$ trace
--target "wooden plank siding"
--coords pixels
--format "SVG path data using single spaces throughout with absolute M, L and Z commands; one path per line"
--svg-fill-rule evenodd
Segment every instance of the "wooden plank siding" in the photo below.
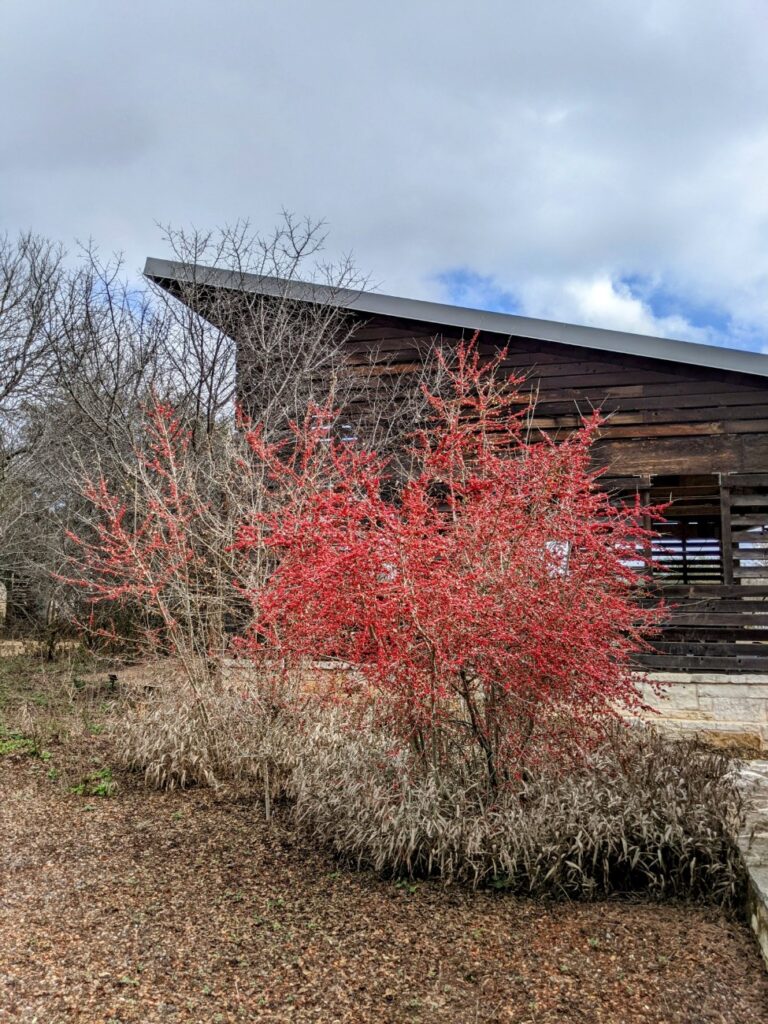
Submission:
M 761 377 L 536 340 L 480 334 L 480 351 L 490 358 L 502 344 L 509 348 L 504 368 L 511 375 L 527 377 L 522 391 L 537 394 L 533 427 L 553 436 L 573 428 L 581 415 L 597 407 L 608 417 L 596 449 L 599 461 L 613 475 L 683 473 L 750 473 L 768 470 L 768 381 Z M 394 320 L 388 317 L 372 317 L 362 322 L 349 345 L 350 362 L 370 372 L 371 364 L 388 374 L 405 374 L 418 371 L 424 351 L 438 339 L 451 344 L 463 333 L 434 325 Z
M 757 557 L 764 552 L 768 565 L 768 379 L 758 375 L 522 337 L 507 337 L 483 331 L 477 338 L 481 356 L 490 359 L 504 346 L 507 351 L 501 372 L 524 379 L 519 388 L 526 401 L 535 398 L 530 428 L 554 439 L 564 436 L 596 408 L 607 418 L 595 447 L 596 464 L 604 470 L 604 483 L 618 498 L 639 492 L 650 503 L 672 500 L 663 537 L 655 541 L 652 553 L 659 567 L 648 582 L 646 601 L 664 600 L 667 609 L 661 633 L 636 661 L 639 669 L 662 671 L 768 672 L 768 572 Z M 419 373 L 426 353 L 437 342 L 451 346 L 472 333 L 434 323 L 349 313 L 355 329 L 346 347 L 350 368 L 364 376 L 399 376 Z M 247 380 L 247 351 L 237 354 L 241 379 Z M 358 423 L 365 424 L 365 399 L 356 410 Z
M 652 503 L 671 500 L 670 523 L 652 549 L 660 567 L 649 585 L 649 601 L 665 600 L 666 611 L 661 633 L 650 649 L 637 657 L 638 669 L 662 671 L 768 672 L 768 570 L 756 564 L 758 553 L 768 558 L 768 381 L 762 377 L 524 338 L 479 335 L 480 354 L 490 359 L 502 345 L 508 348 L 502 371 L 525 379 L 520 391 L 536 398 L 531 426 L 554 439 L 577 427 L 582 416 L 598 408 L 607 418 L 595 449 L 596 461 L 605 471 L 605 485 L 618 495 L 639 492 Z M 407 374 L 419 371 L 424 352 L 435 343 L 454 344 L 463 333 L 436 325 L 372 317 L 361 321 L 348 347 L 350 363 L 366 373 Z M 695 528 L 713 533 L 691 540 L 689 534 Z

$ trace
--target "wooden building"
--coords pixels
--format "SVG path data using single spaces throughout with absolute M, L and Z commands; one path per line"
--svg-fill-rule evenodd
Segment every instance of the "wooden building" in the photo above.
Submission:
M 230 304 L 263 296 L 295 302 L 331 303 L 343 309 L 356 326 L 348 344 L 351 362 L 380 364 L 383 373 L 404 373 L 417 366 L 426 346 L 439 339 L 449 343 L 478 331 L 481 346 L 508 348 L 507 371 L 527 377 L 524 387 L 537 393 L 533 426 L 553 436 L 576 427 L 582 413 L 598 407 L 608 417 L 595 450 L 605 485 L 619 500 L 638 491 L 647 502 L 671 502 L 662 536 L 655 543 L 656 568 L 649 593 L 663 592 L 673 607 L 653 653 L 638 659 L 643 668 L 669 671 L 768 672 L 768 355 L 367 293 L 337 290 L 149 259 L 144 274 L 210 319 L 217 295 L 227 294 Z

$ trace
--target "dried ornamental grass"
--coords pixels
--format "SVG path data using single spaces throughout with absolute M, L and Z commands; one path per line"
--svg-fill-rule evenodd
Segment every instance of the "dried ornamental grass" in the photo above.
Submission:
M 493 886 L 524 894 L 588 898 L 614 893 L 645 892 L 655 897 L 701 897 L 722 904 L 738 903 L 745 880 L 735 841 L 745 811 L 730 759 L 722 753 L 663 736 L 648 726 L 615 726 L 585 763 L 566 769 L 543 765 L 515 784 L 490 796 L 483 767 L 459 758 L 431 769 L 383 730 L 337 709 L 308 709 L 284 698 L 277 705 L 263 699 L 269 688 L 257 679 L 250 688 L 228 686 L 197 701 L 181 686 L 166 686 L 123 718 L 120 745 L 124 763 L 143 772 L 148 784 L 160 788 L 222 784 L 262 796 L 268 818 L 276 799 L 289 798 L 293 819 L 321 844 L 328 846 L 349 863 L 393 876 L 430 877 L 477 886 Z
M 725 905 L 739 900 L 744 880 L 735 840 L 743 815 L 742 797 L 735 785 L 731 761 L 723 754 L 665 738 L 650 728 L 615 728 L 585 766 L 562 773 L 545 769 L 489 801 L 481 773 L 474 778 L 455 770 L 421 771 L 406 750 L 394 753 L 387 737 L 369 730 L 350 734 L 339 721 L 325 718 L 310 731 L 290 782 L 297 820 L 347 860 L 381 872 L 414 877 L 433 876 L 448 882 L 491 885 L 521 893 L 582 898 L 641 891 L 657 896 L 702 897 Z
M 268 816 L 273 801 L 283 794 L 292 759 L 297 753 L 296 744 L 289 741 L 288 737 L 296 722 L 282 710 L 282 703 L 265 705 L 264 695 L 275 696 L 267 687 L 222 686 L 216 691 L 194 693 L 182 683 L 164 681 L 149 698 L 128 709 L 120 723 L 118 738 L 118 755 L 125 767 L 142 772 L 148 785 L 160 789 L 184 788 L 196 785 L 214 786 L 224 784 L 239 790 L 258 790 L 264 797 Z

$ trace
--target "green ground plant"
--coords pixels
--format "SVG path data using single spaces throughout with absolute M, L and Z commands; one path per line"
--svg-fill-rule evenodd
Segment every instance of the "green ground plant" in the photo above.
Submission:
M 80 783 L 70 788 L 74 795 L 107 798 L 115 795 L 117 784 L 113 777 L 112 771 L 108 766 L 89 773 Z
M 18 733 L 8 733 L 6 734 L 0 734 L 0 757 L 18 754 L 35 754 L 34 744 L 32 740 Z

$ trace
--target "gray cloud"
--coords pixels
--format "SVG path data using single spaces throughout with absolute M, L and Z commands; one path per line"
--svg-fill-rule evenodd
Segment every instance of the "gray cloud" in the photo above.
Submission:
M 0 41 L 0 86 L 5 97 L 0 135 L 0 218 L 7 229 L 28 228 L 66 239 L 93 236 L 106 250 L 125 249 L 132 270 L 163 247 L 155 221 L 208 226 L 245 216 L 268 229 L 282 207 L 329 220 L 331 248 L 355 251 L 359 265 L 385 290 L 424 297 L 446 297 L 440 272 L 468 267 L 516 294 L 525 312 L 758 345 L 768 334 L 768 64 L 765 46 L 768 10 L 762 0 L 734 0 L 727 5 L 688 0 L 480 1 L 418 0 L 371 4 L 341 0 L 218 0 L 135 0 L 131 5 L 33 0 L 5 0 Z M 680 296 L 680 313 L 661 315 L 625 281 L 639 275 Z M 686 309 L 716 305 L 730 321 L 728 328 L 691 328 Z

